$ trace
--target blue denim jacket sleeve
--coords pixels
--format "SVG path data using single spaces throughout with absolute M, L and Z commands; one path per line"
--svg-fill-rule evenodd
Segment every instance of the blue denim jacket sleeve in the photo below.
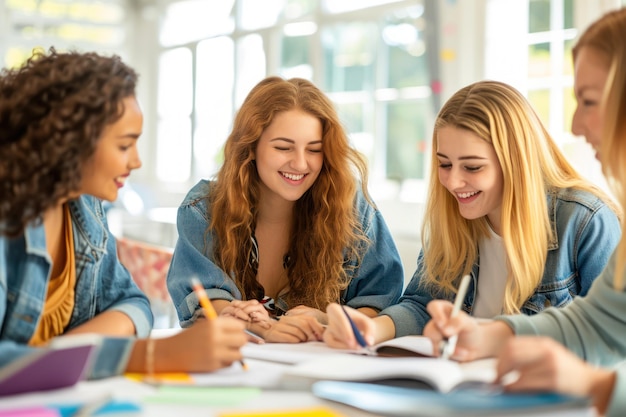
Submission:
M 434 297 L 420 285 L 422 276 L 423 254 L 423 250 L 421 250 L 418 258 L 416 270 L 400 298 L 398 303 L 383 310 L 379 315 L 386 315 L 390 317 L 394 323 L 395 327 L 395 337 L 410 335 L 421 335 L 425 326 L 430 319 L 430 316 L 426 310 L 426 306 Z
M 206 198 L 210 189 L 210 182 L 203 180 L 192 188 L 178 209 L 177 222 L 178 238 L 167 277 L 167 287 L 177 311 L 181 326 L 186 327 L 190 326 L 195 319 L 194 314 L 199 308 L 199 303 L 192 290 L 190 280 L 194 276 L 201 281 L 210 299 L 221 299 L 228 300 L 241 299 L 241 294 L 233 280 L 220 268 L 214 263 L 213 252 L 213 235 L 206 232 L 210 222 L 210 215 Z
M 357 194 L 356 203 L 360 217 L 362 227 L 369 241 L 369 245 L 362 257 L 360 265 L 353 271 L 349 285 L 342 295 L 342 302 L 354 308 L 367 307 L 380 311 L 396 303 L 401 295 L 404 283 L 403 268 L 399 254 L 394 241 L 381 213 L 369 203 L 360 191 Z

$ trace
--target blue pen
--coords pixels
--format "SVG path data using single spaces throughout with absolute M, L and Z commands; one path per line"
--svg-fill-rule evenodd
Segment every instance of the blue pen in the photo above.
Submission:
M 343 305 L 341 305 L 341 307 L 345 314 L 352 328 L 353 332 L 358 344 L 363 348 L 367 348 L 367 343 L 349 315 L 347 311 Z

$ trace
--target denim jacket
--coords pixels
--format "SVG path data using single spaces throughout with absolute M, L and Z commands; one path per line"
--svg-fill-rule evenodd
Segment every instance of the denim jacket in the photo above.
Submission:
M 192 188 L 178 209 L 177 224 L 179 237 L 175 249 L 167 278 L 168 288 L 183 327 L 190 325 L 194 319 L 194 313 L 199 307 L 197 299 L 191 290 L 190 277 L 195 276 L 202 281 L 210 299 L 221 299 L 228 300 L 241 299 L 241 294 L 231 277 L 214 263 L 213 250 L 214 234 L 206 232 L 211 220 L 207 199 L 211 189 L 211 182 L 202 180 Z M 342 294 L 340 302 L 355 308 L 370 307 L 380 311 L 397 302 L 403 288 L 403 270 L 399 254 L 381 213 L 367 202 L 360 192 L 355 201 L 363 229 L 371 242 L 358 267 L 353 270 L 348 270 L 350 282 Z M 350 260 L 354 266 L 356 261 Z
M 133 321 L 137 336 L 144 337 L 149 334 L 153 319 L 148 300 L 132 280 L 128 272 L 120 263 L 117 256 L 115 239 L 108 230 L 106 219 L 100 200 L 89 196 L 83 196 L 68 203 L 72 220 L 76 269 L 76 281 L 74 307 L 67 330 L 71 330 L 105 311 L 112 310 L 123 312 Z M 16 238 L 0 237 L 0 367 L 38 348 L 27 345 L 36 329 L 42 313 L 47 293 L 47 287 L 52 265 L 46 247 L 46 238 L 43 224 L 28 226 L 23 234 Z M 91 379 L 122 373 L 134 342 L 135 337 L 106 337 L 98 351 L 90 374 Z
M 588 192 L 576 189 L 553 189 L 547 196 L 550 223 L 555 237 L 549 242 L 548 251 L 543 277 L 535 292 L 522 306 L 521 313 L 532 316 L 550 306 L 562 307 L 570 303 L 576 295 L 585 295 L 596 277 L 598 277 L 608 261 L 621 236 L 620 223 L 615 213 L 599 198 Z M 397 305 L 388 308 L 380 313 L 391 317 L 395 325 L 396 337 L 412 334 L 421 334 L 430 317 L 426 310 L 426 306 L 435 296 L 419 284 L 422 276 L 423 250 L 418 257 L 418 267 Z M 470 285 L 462 307 L 468 314 L 472 314 L 476 293 L 479 265 L 478 261 L 472 267 Z

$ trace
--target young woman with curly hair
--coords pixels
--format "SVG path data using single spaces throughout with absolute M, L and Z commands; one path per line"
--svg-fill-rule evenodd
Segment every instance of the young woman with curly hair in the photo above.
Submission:
M 190 191 L 179 209 L 177 223 L 179 235 L 168 276 L 168 287 L 183 327 L 191 324 L 202 311 L 189 283 L 190 276 L 197 276 L 203 283 L 220 314 L 234 316 L 248 322 L 250 328 L 268 341 L 285 342 L 320 340 L 326 321 L 324 310 L 331 301 L 349 305 L 371 316 L 397 301 L 403 287 L 403 272 L 399 255 L 381 214 L 370 201 L 366 190 L 367 178 L 366 161 L 351 145 L 330 100 L 311 82 L 301 79 L 284 79 L 269 76 L 252 89 L 238 112 L 224 150 L 224 162 L 215 181 L 201 181 Z
M 0 191 L 0 367 L 60 336 L 82 333 L 98 333 L 106 336 L 89 376 L 101 377 L 128 371 L 209 371 L 227 365 L 241 358 L 239 347 L 247 342 L 240 321 L 223 319 L 200 323 L 188 330 L 167 339 L 136 339 L 149 335 L 153 320 L 148 301 L 117 258 L 116 241 L 108 228 L 101 200 L 114 201 L 130 172 L 142 166 L 136 143 L 142 131 L 143 116 L 135 96 L 137 74 L 117 57 L 106 57 L 93 53 L 57 52 L 52 48 L 49 53 L 37 53 L 19 68 L 0 72 Z
M 430 316 L 425 306 L 434 298 L 453 300 L 462 276 L 471 275 L 469 289 L 462 305 L 463 310 L 476 317 L 490 319 L 497 315 L 519 313 L 533 315 L 551 306 L 564 307 L 578 295 L 585 295 L 606 264 L 621 235 L 617 208 L 607 195 L 579 175 L 562 154 L 525 97 L 510 85 L 494 81 L 480 81 L 459 90 L 444 104 L 435 121 L 431 162 L 432 166 L 429 195 L 422 232 L 423 250 L 418 259 L 418 266 L 399 303 L 386 309 L 375 319 L 355 318 L 371 341 L 377 342 L 409 334 L 422 334 Z M 329 306 L 330 323 L 324 338 L 335 347 L 352 346 L 355 342 L 343 316 L 335 306 Z

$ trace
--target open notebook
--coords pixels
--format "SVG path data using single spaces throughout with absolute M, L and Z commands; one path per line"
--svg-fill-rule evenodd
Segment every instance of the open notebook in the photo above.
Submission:
M 308 342 L 299 344 L 283 343 L 269 343 L 261 344 L 249 343 L 242 348 L 242 353 L 244 358 L 255 359 L 290 364 L 296 364 L 323 356 L 344 353 L 363 354 L 363 350 L 334 349 L 321 342 Z M 385 342 L 372 346 L 368 350 L 382 356 L 412 356 L 425 357 L 432 356 L 433 351 L 431 340 L 423 336 L 406 336 L 389 340 Z
M 343 352 L 332 355 L 324 355 L 314 359 L 305 361 L 288 368 L 283 375 L 282 381 L 284 388 L 299 389 L 304 389 L 311 386 L 315 381 L 326 380 L 381 383 L 385 384 L 416 387 L 429 388 L 445 393 L 458 388 L 469 387 L 491 386 L 496 377 L 495 359 L 488 359 L 465 363 L 458 363 L 453 361 L 436 358 L 418 357 L 387 357 L 379 356 L 347 355 Z

